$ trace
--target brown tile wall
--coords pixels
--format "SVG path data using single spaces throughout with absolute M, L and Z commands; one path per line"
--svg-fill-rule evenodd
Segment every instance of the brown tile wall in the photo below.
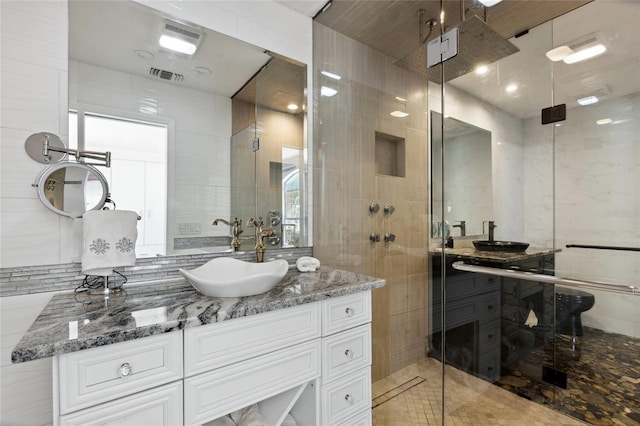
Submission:
M 393 65 L 391 59 L 320 24 L 314 22 L 314 86 L 316 103 L 313 152 L 314 236 L 314 255 L 327 265 L 384 278 L 387 284 L 384 288 L 373 290 L 373 381 L 377 380 L 424 358 L 427 332 L 427 289 L 428 267 L 427 261 L 428 223 L 428 175 L 427 86 L 424 80 Z M 375 131 L 405 140 L 405 177 L 376 175 Z M 337 89 L 338 93 L 332 97 L 319 96 L 322 84 Z M 332 80 L 320 74 L 321 69 L 342 75 L 341 81 Z M 404 110 L 410 114 L 405 118 L 395 118 L 388 115 L 392 110 Z M 385 232 L 397 235 L 394 243 L 385 243 L 383 239 Z M 375 214 L 368 213 L 370 203 L 379 203 L 380 211 Z M 370 233 L 380 233 L 381 242 L 368 242 Z M 384 215 L 385 204 L 394 205 L 395 213 Z M 396 101 L 396 96 L 407 99 L 407 103 Z

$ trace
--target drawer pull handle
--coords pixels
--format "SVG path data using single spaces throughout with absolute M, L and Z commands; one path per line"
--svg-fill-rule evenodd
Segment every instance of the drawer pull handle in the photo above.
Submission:
M 487 306 L 488 311 L 493 311 L 494 309 L 494 305 L 491 304 Z
M 349 317 L 353 317 L 355 314 L 355 310 L 352 308 L 351 307 L 347 307 L 345 310 L 346 315 Z
M 346 394 L 345 396 L 345 400 L 351 405 L 353 405 L 355 403 L 355 399 L 349 394 Z
M 352 350 L 348 349 L 346 349 L 344 353 L 346 357 L 350 360 L 352 360 L 354 358 L 354 354 Z
M 119 371 L 121 377 L 126 377 L 132 374 L 132 368 L 130 364 L 128 363 L 124 363 L 120 366 Z
M 492 340 L 494 338 L 494 334 L 490 333 L 491 334 L 487 334 L 489 335 L 487 336 L 489 340 Z

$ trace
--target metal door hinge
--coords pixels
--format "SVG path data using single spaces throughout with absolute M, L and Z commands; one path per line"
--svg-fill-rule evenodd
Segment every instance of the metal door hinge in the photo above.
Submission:
M 458 51 L 458 29 L 457 27 L 445 33 L 440 37 L 436 38 L 428 43 L 427 48 L 427 66 L 430 68 L 457 55 Z

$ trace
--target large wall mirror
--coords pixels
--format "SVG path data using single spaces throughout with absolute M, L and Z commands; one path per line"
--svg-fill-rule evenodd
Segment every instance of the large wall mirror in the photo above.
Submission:
M 135 210 L 140 216 L 137 257 L 215 252 L 230 249 L 231 228 L 221 222 L 214 226 L 214 219 L 243 220 L 240 250 L 253 250 L 255 229 L 245 227 L 249 217 L 261 217 L 278 235 L 267 244 L 270 249 L 308 245 L 308 217 L 305 167 L 306 149 L 306 65 L 214 31 L 182 21 L 133 1 L 104 2 L 70 1 L 69 9 L 69 144 L 78 148 L 112 152 L 112 167 L 100 170 L 108 180 L 112 198 L 118 209 Z M 158 41 L 165 36 L 170 36 L 162 46 Z
M 487 232 L 483 227 L 483 222 L 493 219 L 493 202 L 491 132 L 452 117 L 444 117 L 444 144 L 442 128 L 442 114 L 431 110 L 431 146 L 432 200 L 432 237 L 440 237 L 450 235 L 454 237 L 464 236 L 478 236 Z M 442 186 L 442 170 L 444 166 L 447 178 Z

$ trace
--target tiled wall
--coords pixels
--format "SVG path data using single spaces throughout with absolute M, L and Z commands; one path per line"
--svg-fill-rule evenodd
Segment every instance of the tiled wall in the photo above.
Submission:
M 386 279 L 386 287 L 373 291 L 373 379 L 377 380 L 424 357 L 427 331 L 427 244 L 429 224 L 428 210 L 427 123 L 427 88 L 423 79 L 393 65 L 391 59 L 321 25 L 314 22 L 314 72 L 316 94 L 322 84 L 334 88 L 339 92 L 333 97 L 316 97 L 314 145 L 314 221 L 318 231 L 314 236 L 314 254 L 326 264 Z M 405 141 L 405 177 L 376 175 L 375 135 L 376 131 Z M 389 112 L 406 107 L 409 116 L 401 119 L 390 116 Z M 320 74 L 321 69 L 343 76 L 340 81 L 332 80 Z M 396 234 L 395 243 L 385 243 L 382 238 L 386 232 Z M 377 214 L 368 213 L 370 203 L 377 203 L 382 207 Z M 386 216 L 382 209 L 386 204 L 395 206 L 395 213 Z M 381 242 L 370 243 L 370 233 L 380 233 Z M 400 103 L 395 96 L 407 99 L 407 103 Z
M 77 263 L 44 265 L 25 267 L 4 268 L 0 269 L 0 297 L 13 296 L 54 291 L 73 290 L 81 284 L 84 276 L 81 272 L 81 264 Z M 254 251 L 245 251 L 247 252 L 198 254 L 154 258 L 138 259 L 135 266 L 116 268 L 116 270 L 126 276 L 129 283 L 182 278 L 179 268 L 192 269 L 199 266 L 216 257 L 233 257 L 237 259 L 248 261 L 255 261 L 256 255 Z M 274 251 L 268 251 L 265 255 L 265 261 L 272 259 L 286 259 L 292 266 L 299 257 L 312 255 L 312 248 L 281 249 Z

